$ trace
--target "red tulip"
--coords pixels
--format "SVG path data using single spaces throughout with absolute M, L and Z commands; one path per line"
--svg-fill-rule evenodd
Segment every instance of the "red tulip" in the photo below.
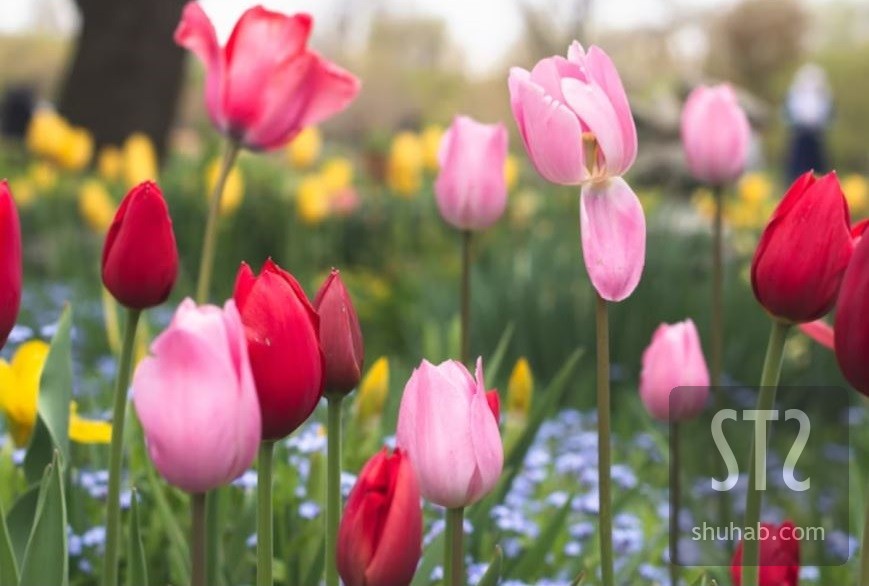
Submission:
M 847 380 L 861 393 L 869 395 L 869 362 L 866 357 L 869 353 L 869 238 L 862 238 L 857 245 L 843 280 L 839 295 L 835 318 L 834 333 L 835 351 L 838 363 Z
M 102 279 L 105 286 L 120 303 L 128 308 L 141 310 L 161 304 L 167 299 L 174 285 L 178 270 L 178 256 L 171 217 L 159 186 L 154 182 L 146 181 L 133 188 L 122 201 L 106 236 L 102 257 Z
M 322 357 L 318 341 L 318 317 L 301 287 L 293 276 L 268 259 L 259 276 L 255 276 L 248 264 L 242 263 L 236 279 L 234 295 L 245 329 L 251 363 L 262 415 L 262 436 L 264 440 L 273 440 L 285 437 L 301 425 L 312 413 L 322 395 L 324 378 Z
M 350 493 L 339 530 L 337 553 L 337 567 L 345 586 L 406 586 L 411 583 L 421 554 L 422 528 L 422 514 L 419 489 L 415 475 L 406 454 L 398 449 L 390 456 L 385 448 L 368 461 L 360 473 L 356 484 Z
M 349 295 L 337 269 L 333 269 L 317 294 L 314 304 L 319 316 L 319 339 L 325 365 L 325 386 L 327 393 L 347 394 L 354 389 L 360 380 L 364 356 L 363 340 L 357 315 Z
M 315 125 L 345 109 L 359 92 L 359 79 L 306 47 L 313 23 L 309 14 L 287 15 L 256 6 L 246 10 L 236 24 L 225 46 L 219 45 L 214 27 L 198 2 L 190 2 L 185 8 L 175 35 L 176 42 L 194 53 L 206 67 L 206 103 L 211 119 L 220 131 L 252 149 L 273 149 L 285 144 L 305 127 Z
M 800 541 L 796 538 L 794 526 L 789 520 L 778 526 L 762 522 L 760 531 L 759 586 L 797 586 L 800 566 Z M 742 565 L 743 543 L 739 542 L 732 560 L 731 575 L 734 586 L 742 586 Z
M 751 272 L 752 286 L 756 297 L 763 307 L 776 318 L 791 322 L 809 322 L 820 318 L 832 308 L 853 249 L 847 204 L 835 173 L 830 173 L 817 180 L 810 171 L 797 179 L 780 202 L 762 235 L 753 260 Z
M 6 180 L 1 180 L 0 185 L 0 349 L 4 345 L 16 321 L 20 305 L 22 286 L 22 257 L 20 224 L 16 206 Z

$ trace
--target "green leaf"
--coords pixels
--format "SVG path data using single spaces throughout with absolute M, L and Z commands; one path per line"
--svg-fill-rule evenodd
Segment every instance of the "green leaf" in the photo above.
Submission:
M 35 516 L 39 499 L 40 485 L 36 484 L 27 489 L 14 503 L 6 519 L 12 545 L 13 552 L 20 568 Z
M 503 560 L 503 554 L 500 547 L 496 546 L 494 555 L 492 561 L 477 586 L 496 586 L 499 584 L 501 575 L 501 568 Z
M 147 573 L 147 566 L 145 550 L 141 539 L 140 528 L 138 498 L 137 491 L 133 487 L 131 497 L 130 520 L 127 559 L 127 586 L 145 586 L 148 584 Z
M 69 460 L 69 426 L 71 393 L 73 377 L 72 368 L 70 332 L 72 317 L 71 306 L 66 305 L 61 315 L 40 379 L 37 409 L 37 418 L 24 461 L 23 467 L 28 483 L 38 483 L 46 467 L 52 461 L 55 450 L 60 452 L 60 466 Z
M 68 567 L 66 505 L 59 456 L 56 452 L 54 457 L 46 469 L 40 488 L 35 518 L 22 563 L 20 578 L 20 586 L 48 585 L 68 586 Z
M 507 568 L 507 574 L 513 578 L 517 578 L 527 581 L 533 581 L 532 578 L 536 578 L 547 554 L 553 549 L 553 545 L 567 521 L 573 498 L 572 494 L 557 513 L 551 516 L 549 520 L 530 548 L 525 551 L 522 556 L 513 561 Z
M 0 586 L 17 586 L 19 577 L 17 561 L 15 557 L 10 536 L 7 525 L 5 515 L 0 504 Z
M 586 576 L 585 572 L 581 572 L 571 583 L 570 586 L 580 586 L 584 583 Z
M 510 323 L 505 329 L 493 353 L 485 365 L 485 373 L 488 381 L 496 381 L 505 357 L 507 350 L 512 339 L 515 328 L 514 324 Z
M 430 578 L 434 568 L 443 562 L 444 552 L 444 548 L 445 532 L 440 532 L 425 549 L 422 559 L 416 570 L 411 586 L 428 586 L 431 582 Z

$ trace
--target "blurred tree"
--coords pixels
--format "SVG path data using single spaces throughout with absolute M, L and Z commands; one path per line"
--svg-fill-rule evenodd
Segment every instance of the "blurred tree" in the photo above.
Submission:
M 533 3 L 529 0 L 523 0 L 519 5 L 525 30 L 525 42 L 532 58 L 565 53 L 567 45 L 575 39 L 585 42 L 586 31 L 585 26 L 593 5 L 593 0 L 547 0 L 542 3 Z
M 173 37 L 185 0 L 75 0 L 82 18 L 82 25 L 68 74 L 60 96 L 60 112 L 75 124 L 85 126 L 94 134 L 97 144 L 119 144 L 133 132 L 144 132 L 150 137 L 161 154 L 165 151 L 167 135 L 173 120 L 183 77 L 184 51 L 174 43 Z

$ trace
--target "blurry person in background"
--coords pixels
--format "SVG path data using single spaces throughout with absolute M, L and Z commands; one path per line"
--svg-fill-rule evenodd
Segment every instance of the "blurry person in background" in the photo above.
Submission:
M 827 170 L 827 165 L 824 140 L 825 132 L 831 121 L 833 113 L 833 105 L 831 93 L 826 74 L 820 66 L 810 63 L 802 66 L 797 72 L 786 97 L 785 108 L 786 121 L 790 127 L 791 136 L 786 170 L 789 182 L 793 180 L 810 169 L 820 174 Z
M 10 138 L 23 139 L 35 108 L 35 98 L 33 90 L 26 86 L 10 86 L 0 100 L 0 135 Z

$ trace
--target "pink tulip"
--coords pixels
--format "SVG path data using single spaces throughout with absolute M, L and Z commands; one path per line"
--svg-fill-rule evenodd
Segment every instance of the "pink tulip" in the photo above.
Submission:
M 598 47 L 592 46 L 586 54 L 578 41 L 569 47 L 567 59 L 557 56 L 540 60 L 530 73 L 522 68 L 511 68 L 509 83 L 512 110 L 529 157 L 541 175 L 551 182 L 566 185 L 577 185 L 590 179 L 623 175 L 635 161 L 637 149 L 637 135 L 629 104 L 618 73 L 608 55 Z M 590 146 L 594 152 L 585 152 Z
M 493 489 L 499 478 L 503 467 L 503 449 L 496 413 L 492 406 L 499 403 L 488 399 L 482 373 L 482 361 L 478 359 L 475 379 L 460 362 L 447 361 L 435 366 L 424 360 L 411 376 L 405 387 L 400 407 L 397 429 L 398 445 L 406 451 L 417 475 L 422 495 L 431 502 L 450 508 L 464 507 L 477 501 Z M 498 393 L 491 391 L 488 396 Z
M 706 183 L 718 185 L 735 180 L 741 175 L 746 165 L 750 136 L 750 127 L 746 115 L 740 106 L 733 90 L 729 85 L 724 84 L 712 87 L 701 86 L 694 89 L 689 96 L 682 111 L 681 122 L 682 142 L 688 166 L 695 178 Z
M 170 483 L 190 493 L 202 493 L 228 483 L 244 472 L 253 463 L 261 437 L 260 410 L 249 361 L 244 329 L 234 301 L 227 301 L 222 310 L 214 305 L 198 306 L 187 298 L 178 308 L 169 326 L 153 342 L 150 356 L 142 360 L 136 370 L 133 383 L 134 404 L 143 428 L 149 455 L 160 474 Z
M 358 93 L 359 83 L 356 77 L 325 59 L 306 46 L 312 27 L 312 18 L 307 14 L 286 15 L 257 6 L 247 10 L 236 24 L 225 47 L 219 45 L 214 27 L 198 2 L 190 2 L 185 8 L 175 35 L 175 42 L 195 53 L 206 67 L 206 102 L 211 119 L 220 131 L 251 149 L 273 149 L 286 144 L 305 127 L 314 125 L 345 109 Z
M 705 408 L 709 394 L 709 375 L 696 327 L 691 319 L 674 324 L 661 324 L 654 333 L 650 344 L 643 353 L 639 392 L 644 405 L 651 415 L 658 420 L 675 422 L 694 418 Z M 678 387 L 684 387 L 674 391 Z
M 435 184 L 436 199 L 441 215 L 445 221 L 460 230 L 479 230 L 489 227 L 500 218 L 506 208 L 507 192 L 504 171 L 508 140 L 506 128 L 501 123 L 490 125 L 480 123 L 468 117 L 458 115 L 443 136 L 440 149 L 440 171 Z

